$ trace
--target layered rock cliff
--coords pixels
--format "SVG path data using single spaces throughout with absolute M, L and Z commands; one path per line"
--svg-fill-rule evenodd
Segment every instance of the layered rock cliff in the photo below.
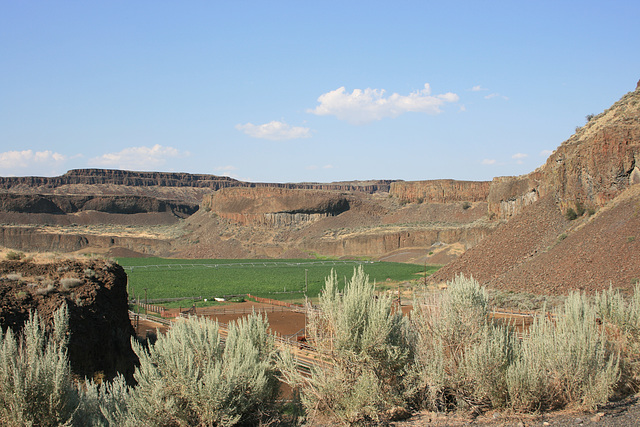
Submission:
M 150 197 L 138 196 L 122 196 L 118 195 L 108 196 L 97 196 L 89 195 L 85 196 L 22 194 L 0 193 L 0 213 L 32 213 L 63 214 L 76 213 L 82 211 L 93 211 L 120 214 L 155 213 L 170 212 L 179 217 L 186 217 L 198 211 L 198 205 L 178 201 L 164 200 Z
M 446 180 L 412 181 L 398 181 L 391 183 L 389 194 L 404 202 L 420 202 L 439 203 L 462 202 L 473 202 L 486 201 L 490 187 L 491 182 L 479 181 L 458 181 L 450 179 Z
M 550 195 L 556 199 L 563 212 L 578 205 L 586 209 L 596 209 L 603 206 L 632 185 L 640 182 L 640 88 L 624 96 L 603 113 L 589 118 L 588 122 L 566 141 L 562 143 L 541 168 L 527 175 L 519 177 L 502 177 L 494 179 L 490 187 L 488 199 L 490 213 L 501 218 L 508 218 L 522 211 L 522 208 L 534 202 L 541 197 Z
M 349 210 L 349 200 L 343 195 L 329 191 L 301 190 L 278 188 L 228 188 L 216 192 L 204 198 L 201 207 L 237 224 L 248 225 L 262 225 L 283 226 L 303 222 L 313 221 L 329 216 L 334 216 Z

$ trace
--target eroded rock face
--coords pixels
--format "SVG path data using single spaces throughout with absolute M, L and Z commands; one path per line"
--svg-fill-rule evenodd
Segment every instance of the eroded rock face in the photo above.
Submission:
M 91 377 L 100 371 L 109 379 L 120 373 L 131 381 L 137 359 L 129 343 L 134 331 L 129 319 L 126 284 L 126 275 L 122 267 L 112 262 L 95 260 L 87 261 L 64 260 L 42 263 L 15 261 L 0 261 L 0 324 L 3 329 L 11 328 L 16 332 L 22 328 L 32 310 L 37 310 L 38 314 L 48 325 L 52 323 L 53 313 L 65 303 L 68 308 L 70 317 L 68 354 L 73 372 L 81 377 Z
M 223 188 L 234 187 L 301 189 L 340 191 L 357 191 L 372 193 L 380 191 L 388 192 L 391 180 L 352 181 L 346 182 L 322 183 L 254 183 L 239 181 L 229 177 L 204 174 L 174 173 L 168 172 L 144 172 L 104 169 L 74 169 L 59 177 L 0 177 L 0 188 L 14 192 L 30 192 L 30 189 L 37 188 L 44 193 L 50 193 L 46 189 L 52 190 L 67 186 L 117 186 L 146 188 L 150 190 L 154 187 L 171 188 L 177 189 L 184 188 L 206 189 L 216 191 Z M 172 194 L 180 195 L 179 191 Z
M 167 254 L 171 248 L 171 242 L 164 240 L 140 237 L 132 237 L 74 233 L 64 233 L 48 232 L 39 227 L 27 226 L 8 226 L 0 228 L 0 246 L 22 251 L 31 251 L 35 250 L 43 252 L 72 252 L 79 251 L 85 248 L 102 248 L 119 247 L 131 250 L 143 254 L 152 255 Z
M 462 202 L 475 202 L 486 201 L 488 196 L 491 183 L 487 181 L 467 181 L 445 180 L 430 180 L 428 181 L 397 181 L 392 183 L 390 187 L 390 194 L 402 201 L 415 203 L 416 202 L 439 203 Z
M 489 212 L 502 218 L 508 218 L 521 212 L 523 208 L 539 198 L 549 195 L 554 197 L 563 211 L 575 207 L 577 202 L 586 208 L 595 208 L 603 206 L 630 186 L 640 182 L 640 87 L 630 92 L 606 111 L 592 119 L 559 147 L 541 168 L 527 175 L 520 177 L 501 177 L 493 180 L 489 193 Z
M 277 188 L 226 188 L 218 191 L 203 199 L 202 208 L 213 212 L 223 218 L 240 225 L 259 225 L 282 226 L 298 223 L 314 221 L 330 216 L 335 216 L 350 209 L 348 198 L 338 193 L 326 191 L 300 190 Z
M 198 205 L 176 201 L 164 200 L 148 197 L 130 195 L 96 196 L 91 195 L 83 196 L 59 195 L 19 194 L 0 193 L 0 212 L 28 213 L 66 214 L 84 211 L 92 211 L 121 214 L 152 213 L 170 212 L 179 217 L 184 217 L 194 214 L 198 209 Z

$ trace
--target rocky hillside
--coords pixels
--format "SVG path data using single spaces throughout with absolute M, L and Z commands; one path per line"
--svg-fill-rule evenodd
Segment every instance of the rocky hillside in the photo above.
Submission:
M 123 252 L 167 256 L 263 257 L 328 255 L 333 256 L 399 256 L 397 250 L 406 249 L 421 256 L 400 259 L 421 262 L 432 253 L 431 262 L 446 262 L 490 233 L 496 225 L 486 221 L 486 204 L 489 182 L 469 182 L 442 180 L 411 182 L 383 180 L 324 183 L 249 183 L 218 176 L 106 170 L 73 170 L 62 176 L 50 178 L 38 177 L 0 178 L 0 245 L 21 250 L 76 251 L 118 253 Z
M 362 192 L 348 192 L 271 188 L 228 188 L 220 190 L 205 198 L 201 209 L 185 222 L 186 235 L 174 245 L 184 248 L 178 252 L 178 256 L 197 257 L 218 257 L 231 255 L 237 257 L 307 257 L 315 254 L 340 257 L 372 256 L 383 257 L 400 250 L 407 253 L 416 252 L 423 258 L 439 253 L 453 245 L 472 246 L 493 230 L 496 225 L 486 220 L 487 202 L 461 202 L 457 201 L 409 203 L 388 193 L 367 194 Z
M 0 326 L 4 329 L 11 328 L 15 331 L 21 329 L 32 310 L 36 310 L 46 323 L 51 325 L 54 312 L 63 304 L 67 305 L 70 315 L 69 326 L 70 330 L 68 351 L 73 372 L 80 377 L 91 377 L 100 371 L 108 378 L 112 378 L 119 372 L 131 381 L 137 359 L 131 347 L 130 340 L 134 333 L 128 314 L 126 275 L 121 266 L 110 262 L 91 260 L 82 261 L 49 259 L 38 261 L 26 260 L 0 261 Z
M 640 280 L 640 141 L 640 84 L 634 92 L 630 92 L 606 111 L 592 118 L 570 138 L 561 145 L 542 167 L 526 176 L 496 178 L 491 184 L 488 200 L 488 208 L 491 215 L 509 220 L 479 244 L 433 276 L 433 282 L 445 281 L 460 273 L 471 275 L 491 287 L 552 293 L 566 293 L 568 289 L 583 289 L 592 291 L 612 286 L 627 290 Z

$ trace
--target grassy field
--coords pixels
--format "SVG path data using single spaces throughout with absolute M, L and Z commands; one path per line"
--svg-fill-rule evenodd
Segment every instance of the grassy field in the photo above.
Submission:
M 353 273 L 354 267 L 362 263 L 367 274 L 382 288 L 398 282 L 416 280 L 424 276 L 425 270 L 424 266 L 400 263 L 316 260 L 224 260 L 202 259 L 198 260 L 147 258 L 119 258 L 118 262 L 126 269 L 129 279 L 129 295 L 143 296 L 146 290 L 148 299 L 191 297 L 200 297 L 209 298 L 250 293 L 257 296 L 283 300 L 299 300 L 304 298 L 305 278 L 306 273 L 307 296 L 316 297 L 324 285 L 325 279 L 334 268 L 343 285 L 345 278 L 350 279 Z M 440 266 L 427 266 L 426 274 L 432 274 Z

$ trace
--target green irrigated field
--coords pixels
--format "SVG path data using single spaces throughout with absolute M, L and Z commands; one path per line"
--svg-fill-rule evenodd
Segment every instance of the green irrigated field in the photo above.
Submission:
M 324 285 L 325 278 L 330 275 L 331 269 L 335 270 L 343 285 L 345 278 L 350 279 L 356 266 L 362 264 L 371 281 L 384 285 L 388 283 L 420 279 L 425 274 L 425 267 L 419 265 L 383 262 L 310 260 L 306 259 L 292 260 L 224 260 L 204 259 L 196 260 L 149 258 L 119 258 L 118 262 L 125 268 L 129 277 L 129 294 L 142 297 L 146 291 L 148 299 L 191 297 L 199 297 L 210 298 L 250 293 L 257 296 L 283 300 L 299 300 L 304 298 L 305 280 L 306 274 L 307 296 L 316 297 Z M 426 274 L 432 274 L 440 266 L 427 266 Z

